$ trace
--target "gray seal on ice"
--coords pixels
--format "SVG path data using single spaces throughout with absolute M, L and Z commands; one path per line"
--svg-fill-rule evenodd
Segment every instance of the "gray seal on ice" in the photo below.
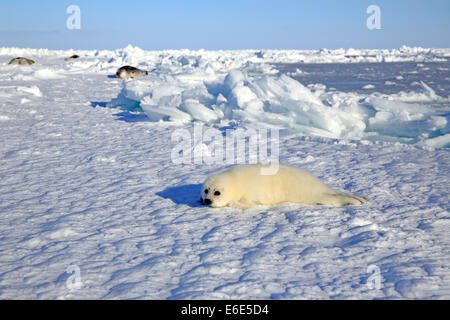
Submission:
M 33 60 L 22 57 L 18 57 L 13 59 L 8 63 L 11 65 L 31 65 L 35 63 Z
M 141 78 L 148 74 L 148 71 L 141 70 L 137 68 L 130 66 L 123 66 L 117 70 L 116 75 L 119 78 L 125 79 L 132 78 L 130 79 L 137 78 Z
M 298 204 L 309 205 L 341 206 L 352 205 L 361 205 L 369 201 L 369 199 L 352 195 L 331 189 L 314 176 L 307 172 L 296 167 L 286 165 L 278 164 L 278 170 L 269 174 L 262 174 L 272 165 L 258 164 L 252 165 L 244 165 L 236 166 L 223 172 L 210 176 L 204 183 L 201 192 L 201 203 L 215 207 L 229 207 L 246 208 L 261 205 L 275 205 L 289 202 Z
M 69 57 L 64 59 L 66 61 L 70 61 L 76 59 L 77 59 L 81 56 L 75 54 Z

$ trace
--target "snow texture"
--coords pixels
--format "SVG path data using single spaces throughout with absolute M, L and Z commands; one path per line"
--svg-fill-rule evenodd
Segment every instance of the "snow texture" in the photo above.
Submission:
M 115 51 L 53 51 L 45 49 L 0 48 L 0 298 L 5 299 L 411 299 L 450 299 L 449 142 L 449 49 L 400 48 L 396 50 L 244 51 L 146 51 L 131 46 Z M 372 198 L 368 205 L 335 208 L 288 205 L 243 210 L 206 208 L 199 203 L 200 187 L 208 175 L 228 167 L 222 164 L 176 164 L 171 161 L 173 131 L 183 129 L 192 134 L 194 123 L 225 133 L 227 129 L 280 128 L 280 161 L 306 169 L 333 188 Z M 117 67 L 127 64 L 151 71 L 148 77 L 138 80 L 120 80 L 113 76 Z M 37 61 L 32 66 L 11 66 L 6 63 L 20 55 Z M 334 79 L 326 73 L 331 68 L 342 70 L 333 77 L 353 69 L 354 75 Z M 67 62 L 63 59 L 77 53 L 81 58 Z

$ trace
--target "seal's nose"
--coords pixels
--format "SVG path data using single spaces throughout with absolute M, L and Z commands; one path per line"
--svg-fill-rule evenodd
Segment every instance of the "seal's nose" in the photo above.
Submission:
M 208 205 L 212 204 L 212 201 L 211 200 L 207 198 L 207 199 L 204 200 L 204 203 Z

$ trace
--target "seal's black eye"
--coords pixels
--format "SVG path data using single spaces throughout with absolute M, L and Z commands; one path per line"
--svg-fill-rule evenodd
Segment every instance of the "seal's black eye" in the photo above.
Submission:
M 215 196 L 219 196 L 221 193 L 219 191 L 215 191 L 214 194 Z
M 208 189 L 205 189 L 204 192 L 206 194 L 208 194 Z

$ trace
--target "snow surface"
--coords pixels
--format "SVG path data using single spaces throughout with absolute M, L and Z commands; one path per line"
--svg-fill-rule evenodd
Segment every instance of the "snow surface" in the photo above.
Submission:
M 131 46 L 115 51 L 53 51 L 45 49 L 0 48 L 0 299 L 128 299 L 355 299 L 441 299 L 450 298 L 449 143 L 449 49 L 402 48 L 395 50 L 352 50 L 288 51 L 266 50 L 224 51 L 146 51 Z M 192 132 L 194 122 L 225 133 L 227 129 L 271 127 L 280 129 L 280 161 L 307 169 L 331 187 L 371 198 L 367 206 L 338 208 L 285 205 L 242 210 L 205 208 L 198 202 L 201 184 L 209 174 L 227 167 L 221 164 L 175 164 L 171 161 L 172 135 L 177 128 Z M 113 76 L 118 67 L 127 64 L 151 71 L 149 76 L 140 80 L 120 80 Z M 30 66 L 11 66 L 6 63 L 16 56 L 31 58 L 37 63 Z M 373 267 L 380 268 L 380 288 L 370 286 Z M 70 286 L 74 269 L 80 270 L 78 286 Z M 81 58 L 68 62 L 63 59 L 77 53 Z

